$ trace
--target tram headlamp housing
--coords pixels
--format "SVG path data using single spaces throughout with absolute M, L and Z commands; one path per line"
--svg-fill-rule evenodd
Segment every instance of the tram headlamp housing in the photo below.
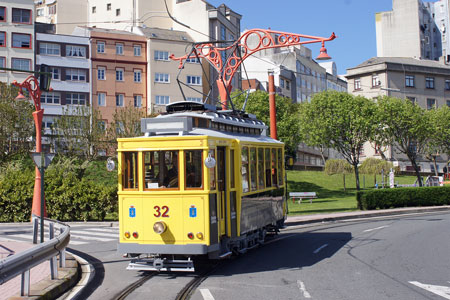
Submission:
M 167 225 L 162 221 L 157 221 L 159 222 L 155 222 L 153 226 L 153 229 L 156 234 L 161 234 L 165 232 L 167 228 Z

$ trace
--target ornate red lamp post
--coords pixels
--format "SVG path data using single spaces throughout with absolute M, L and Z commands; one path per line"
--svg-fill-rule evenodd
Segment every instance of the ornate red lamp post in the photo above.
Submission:
M 41 134 L 43 115 L 44 111 L 41 107 L 41 103 L 40 99 L 41 95 L 41 90 L 37 79 L 34 75 L 30 75 L 21 83 L 16 82 L 18 81 L 13 81 L 12 84 L 20 88 L 18 96 L 17 95 L 16 100 L 24 99 L 26 98 L 23 94 L 22 90 L 25 89 L 28 91 L 30 96 L 34 103 L 35 111 L 32 113 L 35 125 L 36 133 L 36 152 L 41 154 L 42 150 Z M 41 175 L 39 170 L 36 165 L 35 174 L 35 181 L 33 198 L 32 209 L 32 216 L 41 216 Z M 46 200 L 42 199 L 43 204 L 43 215 L 47 217 L 45 206 L 45 201 Z

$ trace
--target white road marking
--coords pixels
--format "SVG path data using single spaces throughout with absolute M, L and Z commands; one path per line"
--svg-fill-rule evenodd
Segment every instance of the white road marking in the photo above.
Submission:
M 91 240 L 96 241 L 107 242 L 117 240 L 117 238 L 102 238 L 98 237 L 86 236 L 85 235 L 81 236 L 78 234 L 72 234 L 72 231 L 71 233 L 71 239 L 73 238 L 77 239 L 86 240 Z
M 450 287 L 444 286 L 433 285 L 427 284 L 423 284 L 419 282 L 415 281 L 409 281 L 409 283 L 426 290 L 430 292 L 440 296 L 446 299 L 450 299 Z
M 109 227 L 107 228 L 85 228 L 84 231 L 102 232 L 108 232 L 112 233 L 116 232 L 116 234 L 119 230 L 119 228 L 117 227 Z M 77 229 L 79 229 L 78 227 Z
M 118 238 L 118 234 L 116 233 L 108 233 L 110 234 L 104 233 L 95 232 L 77 231 L 73 231 L 71 230 L 70 232 L 71 236 L 77 237 L 81 235 L 82 236 L 88 235 L 92 235 L 104 237 L 114 238 Z
M 209 290 L 210 289 L 200 289 L 200 293 L 202 294 L 204 300 L 214 300 L 214 298 Z
M 328 246 L 328 244 L 325 244 L 315 250 L 313 253 L 316 254 L 322 250 L 324 248 Z
M 365 230 L 362 232 L 369 232 L 385 228 L 389 227 L 389 225 L 384 225 L 386 226 L 382 226 L 375 228 Z
M 305 298 L 311 298 L 311 296 L 308 291 L 306 291 L 305 285 L 302 281 L 298 280 L 297 279 L 297 283 L 300 290 Z

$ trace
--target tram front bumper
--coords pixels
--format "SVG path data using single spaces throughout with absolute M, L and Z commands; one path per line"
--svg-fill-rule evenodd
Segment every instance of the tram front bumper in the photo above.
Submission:
M 215 251 L 219 249 L 218 245 L 209 246 L 202 244 L 174 245 L 170 244 L 170 245 L 141 244 L 136 243 L 119 243 L 117 249 L 118 253 L 127 253 L 150 254 L 174 254 L 197 255 L 203 255 L 209 252 Z

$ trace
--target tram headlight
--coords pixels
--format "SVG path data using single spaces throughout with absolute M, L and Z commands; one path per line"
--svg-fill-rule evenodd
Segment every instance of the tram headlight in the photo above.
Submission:
M 130 231 L 129 233 L 128 231 L 124 233 L 124 235 L 128 240 L 131 236 Z
M 197 238 L 201 240 L 203 239 L 203 233 L 202 232 L 198 232 L 196 235 Z
M 156 234 L 161 234 L 165 232 L 167 228 L 166 224 L 162 221 L 160 221 L 156 222 L 153 226 L 153 229 Z

